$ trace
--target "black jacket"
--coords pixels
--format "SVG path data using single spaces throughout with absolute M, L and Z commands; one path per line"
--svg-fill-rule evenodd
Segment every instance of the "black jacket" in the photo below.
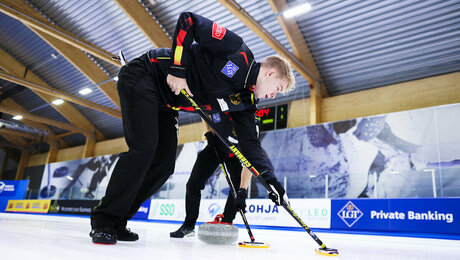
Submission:
M 274 178 L 273 169 L 258 140 L 254 116 L 257 100 L 254 95 L 253 90 L 261 65 L 255 61 L 252 53 L 241 37 L 227 29 L 208 19 L 193 13 L 185 12 L 180 15 L 178 21 L 171 49 L 163 48 L 150 50 L 143 57 L 145 63 L 150 65 L 148 69 L 154 76 L 160 69 L 163 79 L 168 73 L 177 77 L 185 78 L 196 102 L 205 109 L 216 111 L 228 112 L 232 119 L 241 150 L 245 156 L 266 179 Z M 190 102 L 182 95 L 175 95 L 162 79 L 160 92 L 168 106 L 178 110 L 193 111 Z

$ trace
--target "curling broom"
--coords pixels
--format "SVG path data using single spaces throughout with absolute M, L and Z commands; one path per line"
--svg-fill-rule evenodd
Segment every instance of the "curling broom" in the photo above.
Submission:
M 249 236 L 251 241 L 249 242 L 245 241 L 243 242 L 239 242 L 238 245 L 239 247 L 254 248 L 268 248 L 269 246 L 268 244 L 261 242 L 256 242 L 249 225 L 244 213 L 242 209 L 238 209 L 239 212 L 246 227 Z M 236 190 L 229 176 L 226 166 L 216 148 L 217 147 L 213 147 L 216 155 L 221 166 L 223 172 L 228 183 L 230 187 L 230 191 L 235 200 L 237 199 L 237 195 Z
M 260 174 L 244 156 L 240 151 L 225 138 L 222 135 L 211 121 L 192 98 L 188 94 L 184 89 L 181 89 L 181 93 L 188 99 L 194 109 L 209 126 L 215 133 L 225 146 L 239 159 L 242 164 L 250 170 L 253 174 L 257 176 L 260 182 L 269 192 L 274 193 L 273 189 L 272 189 L 260 175 Z M 282 205 L 285 209 L 300 225 L 315 241 L 321 247 L 315 250 L 318 254 L 328 256 L 338 256 L 339 254 L 338 250 L 336 249 L 326 247 L 326 246 L 316 235 L 302 220 L 293 210 L 287 202 L 283 200 L 283 205 Z

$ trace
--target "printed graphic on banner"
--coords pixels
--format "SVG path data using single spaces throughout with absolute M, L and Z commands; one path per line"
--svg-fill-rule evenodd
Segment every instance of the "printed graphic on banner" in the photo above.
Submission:
M 266 226 L 276 226 L 299 227 L 298 223 L 281 207 L 276 206 L 270 199 L 247 199 L 247 211 L 246 216 L 250 224 Z M 331 201 L 328 199 L 291 199 L 291 206 L 302 219 L 308 223 L 309 227 L 320 228 L 330 228 L 331 213 Z M 155 220 L 184 221 L 185 217 L 185 200 L 168 200 L 152 199 L 148 219 Z M 199 215 L 197 222 L 208 222 L 213 221 L 216 215 L 224 212 L 226 201 L 225 199 L 202 199 L 200 204 Z M 235 224 L 243 224 L 240 215 L 237 214 L 234 221 Z
M 281 207 L 276 206 L 271 200 L 265 199 L 249 199 L 246 201 L 247 205 L 247 211 L 246 216 L 249 222 L 255 225 L 292 227 L 299 227 L 299 224 Z M 308 223 L 308 226 L 314 228 L 330 228 L 331 212 L 330 207 L 331 203 L 330 199 L 290 199 L 291 205 L 294 210 L 304 222 Z M 244 224 L 238 214 L 233 223 Z
M 185 219 L 185 200 L 167 200 L 155 199 L 150 201 L 150 211 L 148 215 L 148 219 L 161 220 L 172 220 L 177 221 Z
M 452 121 L 460 112 L 460 104 L 401 112 L 376 116 L 266 132 L 261 134 L 261 144 L 271 161 L 278 179 L 285 180 L 287 193 L 290 199 L 297 198 L 384 198 L 425 197 L 439 196 L 450 197 L 460 197 L 460 152 L 457 145 L 460 141 L 460 121 Z M 206 142 L 193 142 L 178 147 L 175 173 L 155 196 L 164 199 L 183 199 L 185 195 L 185 187 L 198 153 L 205 146 Z M 218 166 L 214 174 L 206 184 L 203 194 L 203 199 L 224 199 L 228 193 L 228 186 Z M 266 192 L 262 186 L 254 183 L 251 187 L 251 198 L 266 198 Z M 221 99 L 220 103 L 225 111 L 232 104 Z M 355 224 L 362 222 L 362 217 Z M 345 227 L 345 222 L 340 219 Z M 338 217 L 336 212 L 332 214 Z
M 340 218 L 350 227 L 363 216 L 363 213 L 350 201 L 337 213 Z
M 7 207 L 5 211 L 8 212 L 13 212 L 32 213 L 47 213 L 49 209 L 51 201 L 52 200 L 9 200 Z
M 5 181 L 0 181 L 0 196 L 13 196 L 15 191 L 15 188 L 13 184 L 6 184 Z
M 146 200 L 141 206 L 138 211 L 133 217 L 133 218 L 138 219 L 148 219 L 149 212 L 151 200 Z
M 116 154 L 114 155 L 106 155 L 78 160 L 59 162 L 46 165 L 42 179 L 39 194 L 39 198 L 46 199 L 55 199 L 64 200 L 68 199 L 79 200 L 85 199 L 92 200 L 96 200 L 100 199 L 104 196 L 107 185 L 114 167 L 120 155 Z
M 278 179 L 286 178 L 287 189 L 289 198 L 320 198 L 326 195 L 330 198 L 377 198 L 431 197 L 435 196 L 460 197 L 460 150 L 458 146 L 460 139 L 460 121 L 451 121 L 460 114 L 460 104 L 453 105 L 408 111 L 376 116 L 266 132 L 262 139 L 261 143 L 272 163 Z M 256 196 L 264 196 L 264 190 L 260 189 Z
M 90 215 L 93 208 L 95 207 L 99 204 L 99 200 L 52 200 L 50 206 L 49 213 L 61 214 L 82 215 Z
M 419 232 L 426 233 L 430 232 L 439 233 L 443 233 L 460 234 L 460 209 L 455 205 L 460 205 L 460 199 L 456 198 L 429 198 L 425 199 L 385 199 L 347 200 L 333 200 L 331 206 L 333 214 L 332 213 L 331 227 L 335 229 L 345 229 L 362 230 Z
M 24 199 L 29 184 L 29 180 L 21 180 L 17 181 L 0 181 L 0 212 L 3 212 L 6 208 L 9 200 L 20 199 Z
M 219 214 L 223 214 L 223 213 L 225 206 L 226 200 L 224 199 L 202 199 L 200 205 L 200 211 L 199 216 L 197 220 L 199 222 L 208 222 L 213 221 L 216 215 Z

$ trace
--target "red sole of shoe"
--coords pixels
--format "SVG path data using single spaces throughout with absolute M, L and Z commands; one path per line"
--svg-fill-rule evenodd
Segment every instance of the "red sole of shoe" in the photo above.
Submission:
M 99 243 L 93 242 L 93 244 L 104 245 L 114 245 L 117 243 Z

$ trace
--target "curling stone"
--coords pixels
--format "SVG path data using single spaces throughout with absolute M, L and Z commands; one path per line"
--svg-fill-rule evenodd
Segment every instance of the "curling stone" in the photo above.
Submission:
M 198 231 L 198 238 L 202 241 L 209 244 L 219 244 L 217 245 L 226 244 L 230 244 L 235 243 L 238 239 L 238 229 L 234 224 L 222 222 L 223 214 L 218 214 L 213 222 L 207 222 L 199 226 Z

